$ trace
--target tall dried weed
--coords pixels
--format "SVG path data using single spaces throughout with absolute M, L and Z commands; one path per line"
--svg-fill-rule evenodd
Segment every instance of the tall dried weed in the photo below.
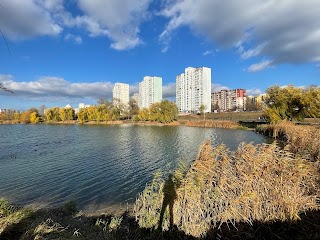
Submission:
M 256 129 L 256 131 L 267 136 L 283 141 L 286 145 L 286 149 L 294 154 L 310 160 L 315 161 L 320 160 L 320 129 L 314 126 L 296 125 L 294 123 L 286 121 L 277 124 L 259 125 Z
M 235 129 L 240 127 L 240 126 L 237 122 L 231 121 L 226 121 L 208 120 L 198 120 L 196 121 L 187 121 L 184 126 L 201 127 L 218 128 Z
M 299 220 L 299 214 L 305 211 L 319 208 L 317 201 L 317 187 L 318 175 L 315 163 L 298 157 L 294 158 L 293 154 L 285 150 L 281 150 L 276 144 L 268 145 L 241 144 L 236 152 L 231 151 L 223 145 L 214 148 L 209 141 L 201 146 L 196 160 L 184 176 L 175 190 L 176 196 L 173 207 L 173 223 L 187 234 L 197 237 L 204 235 L 209 229 L 218 227 L 223 223 L 236 225 L 237 222 L 249 222 L 257 221 L 266 222 L 272 220 Z M 138 198 L 135 205 L 135 215 L 140 227 L 156 228 L 159 224 L 160 210 L 163 199 L 163 189 L 164 183 L 159 174 L 155 179 Z M 168 224 L 169 212 L 164 217 L 163 225 Z

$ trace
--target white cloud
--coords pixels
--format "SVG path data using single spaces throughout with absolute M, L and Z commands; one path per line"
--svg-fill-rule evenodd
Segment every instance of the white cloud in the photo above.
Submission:
M 261 52 L 265 44 L 261 44 L 256 47 L 257 48 L 246 50 L 248 51 L 245 51 L 243 46 L 239 46 L 238 51 L 238 52 L 241 56 L 242 59 L 248 59 L 259 55 Z
M 90 37 L 106 36 L 110 39 L 112 48 L 118 50 L 124 50 L 133 48 L 143 43 L 139 36 L 140 28 L 141 23 L 149 17 L 148 8 L 151 0 L 77 0 L 76 3 L 82 12 L 82 15 L 73 16 L 71 12 L 64 8 L 64 0 L 4 0 L 0 3 L 4 6 L 0 8 L 0 21 L 1 29 L 6 36 L 11 39 L 21 39 L 30 38 L 43 35 L 59 35 L 63 30 L 68 31 L 69 28 L 82 28 L 89 32 Z M 73 38 L 67 34 L 68 40 L 72 39 L 79 43 L 81 42 L 80 36 Z
M 1 29 L 5 36 L 11 39 L 20 39 L 29 38 L 42 35 L 57 35 L 61 33 L 63 29 L 61 25 L 55 22 L 51 13 L 52 8 L 52 4 L 48 2 L 53 2 L 53 0 L 49 1 L 27 0 L 29 1 L 13 0 L 2 0 L 1 3 L 2 7 L 0 7 L 0 19 Z
M 218 92 L 222 90 L 229 90 L 229 88 L 225 86 L 222 86 L 224 85 L 217 83 L 213 83 L 215 84 L 211 84 L 211 90 L 212 94 L 214 92 Z
M 64 39 L 67 41 L 72 41 L 76 43 L 77 44 L 81 44 L 82 42 L 82 37 L 78 35 L 74 35 L 69 33 L 67 34 L 66 34 Z
M 166 85 L 164 85 L 162 89 L 163 93 L 163 99 L 170 99 L 172 100 L 173 98 L 175 102 L 176 92 L 176 83 L 169 83 Z
M 320 24 L 314 24 L 320 22 L 320 16 L 319 12 L 320 4 L 319 0 L 298 1 L 294 0 L 270 1 L 245 0 L 241 1 L 235 0 L 224 1 L 216 0 L 177 0 L 166 2 L 164 9 L 161 11 L 161 15 L 169 19 L 169 22 L 159 37 L 164 46 L 168 47 L 176 29 L 183 26 L 189 27 L 194 34 L 205 36 L 206 39 L 215 43 L 219 46 L 226 48 L 241 46 L 239 53 L 243 59 L 247 59 L 251 57 L 259 57 L 271 59 L 274 65 L 284 63 L 303 63 L 319 61 L 320 57 Z
M 82 99 L 89 98 L 97 100 L 102 98 L 112 99 L 112 91 L 115 83 L 107 82 L 77 83 L 77 82 L 72 83 L 60 77 L 41 77 L 36 80 L 27 82 L 25 81 L 20 82 L 15 80 L 14 76 L 10 75 L 0 75 L 0 83 L 5 87 L 14 92 L 13 96 L 23 97 L 30 99 L 35 99 L 35 98 L 39 100 L 43 99 L 46 101 L 55 101 L 59 98 L 74 99 Z M 169 83 L 163 86 L 163 99 L 175 99 L 176 83 Z M 137 93 L 139 92 L 139 87 L 138 83 L 129 86 L 130 94 Z M 0 90 L 0 95 L 9 95 L 9 93 Z
M 129 85 L 129 91 L 131 96 L 135 93 L 139 93 L 139 83 L 135 83 L 137 84 Z
M 148 0 L 110 0 L 106 1 L 102 0 L 79 0 L 78 3 L 79 7 L 86 15 L 78 18 L 78 22 L 82 23 L 93 36 L 103 35 L 107 35 L 112 41 L 111 47 L 117 50 L 121 50 L 130 49 L 135 47 L 142 43 L 142 40 L 138 37 L 140 24 L 144 21 L 147 16 L 147 11 L 150 1 Z
M 248 68 L 248 72 L 257 72 L 262 70 L 271 66 L 272 62 L 273 61 L 267 60 L 265 60 L 259 63 L 253 64 Z
M 36 98 L 56 99 L 57 97 L 64 98 L 90 98 L 94 99 L 105 98 L 112 98 L 112 91 L 114 84 L 110 82 L 104 82 L 82 83 L 73 83 L 59 77 L 42 77 L 34 81 L 26 82 L 19 82 L 15 80 L 13 76 L 9 75 L 0 75 L 0 81 L 3 85 L 9 89 L 14 92 L 14 95 L 20 97 L 33 98 L 38 97 Z M 5 94 L 3 93 L 0 92 L 0 94 Z
M 263 93 L 262 92 L 260 89 L 254 88 L 252 89 L 247 89 L 246 92 L 247 96 L 252 96 L 250 95 L 257 96 Z

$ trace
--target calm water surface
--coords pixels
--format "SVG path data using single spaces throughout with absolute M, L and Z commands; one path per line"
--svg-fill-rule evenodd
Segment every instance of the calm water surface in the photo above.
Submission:
M 223 143 L 235 151 L 240 142 L 264 143 L 267 139 L 250 131 L 201 128 L 179 126 L 175 127 L 171 126 L 134 126 L 130 125 L 110 126 L 46 125 L 0 125 L 0 196 L 18 204 L 42 206 L 57 206 L 72 200 L 77 202 L 77 207 L 85 211 L 100 211 L 134 202 L 136 195 L 144 189 L 146 183 L 151 181 L 153 172 L 160 169 L 166 172 L 172 171 L 177 165 L 179 160 L 190 163 L 195 159 L 200 145 L 204 140 L 211 139 L 214 145 Z

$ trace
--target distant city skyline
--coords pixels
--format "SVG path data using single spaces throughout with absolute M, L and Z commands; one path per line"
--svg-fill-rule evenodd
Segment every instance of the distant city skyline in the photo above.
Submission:
M 93 105 L 102 97 L 111 100 L 113 87 L 116 82 L 129 83 L 130 95 L 138 92 L 138 84 L 144 76 L 162 76 L 163 99 L 175 100 L 176 78 L 185 68 L 205 66 L 212 69 L 212 92 L 228 89 L 246 88 L 248 95 L 263 93 L 269 86 L 276 85 L 282 86 L 291 85 L 299 86 L 320 85 L 320 28 L 319 1 L 271 1 L 267 3 L 260 1 L 177 0 L 169 1 L 141 0 L 76 0 L 72 1 L 62 0 L 39 1 L 35 0 L 1 0 L 0 21 L 1 30 L 6 40 L 0 37 L 0 83 L 15 93 L 0 91 L 0 108 L 26 109 L 43 105 L 50 107 L 58 106 L 73 105 L 83 102 Z

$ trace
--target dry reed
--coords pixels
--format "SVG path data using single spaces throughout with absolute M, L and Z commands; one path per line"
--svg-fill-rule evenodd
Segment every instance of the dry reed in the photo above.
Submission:
M 232 152 L 223 145 L 214 148 L 209 141 L 201 146 L 197 159 L 189 169 L 184 178 L 180 180 L 179 186 L 176 190 L 176 196 L 173 209 L 173 220 L 178 229 L 196 237 L 205 235 L 207 231 L 224 223 L 235 225 L 240 222 L 247 222 L 251 224 L 255 221 L 265 222 L 277 220 L 283 221 L 288 220 L 298 220 L 300 213 L 308 210 L 319 209 L 317 202 L 317 187 L 318 175 L 315 163 L 301 158 L 294 158 L 292 154 L 285 150 L 280 150 L 276 144 L 269 145 L 265 144 L 261 145 L 241 144 L 236 152 Z M 163 181 L 157 179 L 158 187 L 153 189 L 149 185 L 136 201 L 135 208 L 136 219 L 141 227 L 157 227 L 159 223 L 157 219 L 163 196 Z M 163 223 L 168 224 L 168 213 Z M 146 224 L 146 219 L 153 219 Z
M 237 122 L 231 121 L 224 121 L 206 120 L 199 120 L 197 121 L 187 121 L 185 124 L 185 126 L 199 127 L 218 128 L 235 129 L 240 127 L 240 126 Z
M 286 149 L 294 154 L 296 154 L 310 160 L 315 161 L 320 160 L 320 129 L 314 126 L 296 125 L 293 123 L 286 121 L 277 124 L 259 125 L 256 129 L 257 132 L 281 141 L 284 141 L 286 145 Z

